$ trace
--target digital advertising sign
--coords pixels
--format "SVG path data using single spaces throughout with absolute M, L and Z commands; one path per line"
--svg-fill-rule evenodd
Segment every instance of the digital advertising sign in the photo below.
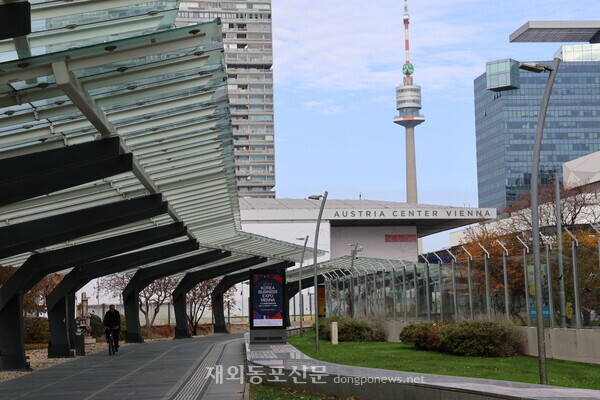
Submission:
M 281 328 L 285 329 L 284 320 L 284 316 L 286 311 L 285 290 L 285 270 L 256 270 L 250 272 L 250 297 L 251 311 L 250 328 Z

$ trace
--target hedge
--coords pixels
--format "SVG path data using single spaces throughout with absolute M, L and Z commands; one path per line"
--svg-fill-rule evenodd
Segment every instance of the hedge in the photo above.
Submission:
M 433 350 L 457 355 L 487 357 L 507 357 L 523 353 L 524 338 L 516 326 L 505 323 L 486 321 L 462 321 L 449 323 L 431 322 L 413 324 L 404 328 L 400 335 L 400 340 L 405 343 L 411 344 L 420 349 Z
M 49 324 L 47 318 L 39 317 L 25 317 L 24 320 L 24 343 L 29 344 L 36 343 L 34 344 L 48 343 L 50 340 Z

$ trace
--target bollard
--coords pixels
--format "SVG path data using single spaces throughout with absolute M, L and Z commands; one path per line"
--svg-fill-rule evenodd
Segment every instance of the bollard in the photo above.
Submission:
M 337 345 L 338 343 L 338 326 L 337 322 L 331 322 L 331 342 L 333 345 Z
M 75 341 L 76 355 L 79 356 L 85 356 L 85 339 L 84 332 L 80 330 L 78 330 L 77 332 L 76 330 Z

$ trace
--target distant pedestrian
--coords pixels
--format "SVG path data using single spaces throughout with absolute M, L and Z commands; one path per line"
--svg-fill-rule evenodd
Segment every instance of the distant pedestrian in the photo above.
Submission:
M 110 305 L 108 310 L 105 315 L 103 320 L 103 324 L 106 336 L 107 342 L 108 342 L 109 333 L 112 331 L 115 345 L 115 348 L 118 352 L 119 344 L 119 336 L 121 321 L 120 313 L 116 310 L 114 305 Z

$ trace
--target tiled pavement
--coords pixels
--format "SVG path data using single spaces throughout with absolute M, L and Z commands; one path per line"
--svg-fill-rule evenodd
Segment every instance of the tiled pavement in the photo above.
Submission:
M 244 363 L 242 335 L 225 335 L 199 338 L 151 342 L 123 347 L 115 356 L 110 357 L 107 352 L 101 352 L 65 363 L 12 380 L 0 383 L 0 399 L 88 400 L 113 399 L 156 399 L 173 400 L 220 399 L 243 400 L 245 391 L 245 383 L 238 381 L 224 380 L 222 384 L 217 384 L 209 375 L 209 368 L 219 364 L 226 368 Z

